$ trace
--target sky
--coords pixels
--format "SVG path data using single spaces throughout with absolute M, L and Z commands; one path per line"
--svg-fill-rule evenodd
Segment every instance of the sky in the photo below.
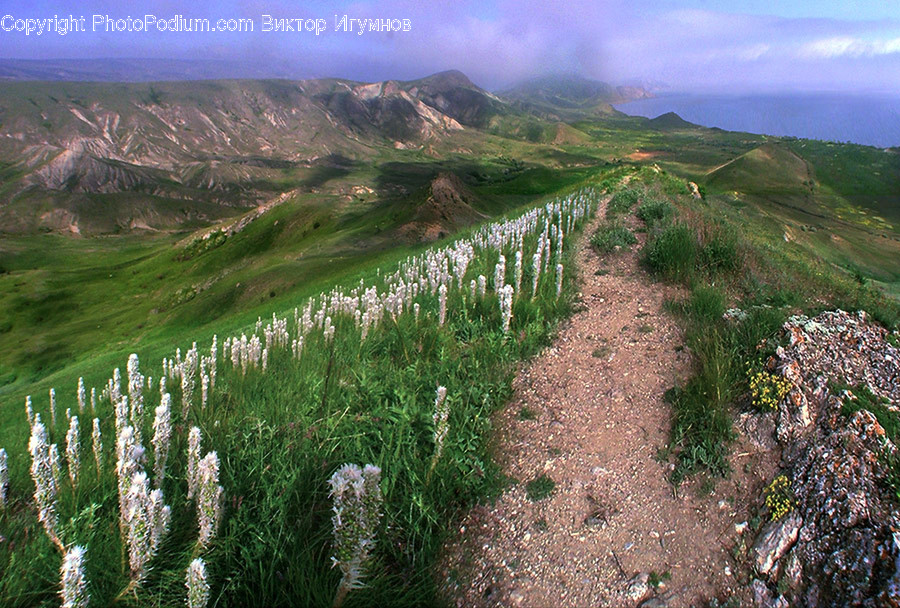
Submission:
M 0 57 L 27 59 L 92 59 L 103 58 L 214 59 L 264 67 L 285 77 L 300 78 L 333 76 L 365 81 L 416 78 L 447 69 L 459 69 L 484 88 L 500 90 L 527 78 L 553 73 L 574 73 L 615 84 L 641 84 L 668 90 L 708 92 L 853 91 L 900 93 L 900 3 L 895 0 L 781 0 L 570 0 L 562 3 L 545 0 L 420 0 L 354 1 L 227 0 L 213 3 L 199 0 L 138 0 L 126 3 L 116 0 L 5 0 L 0 7 Z M 179 15 L 190 18 L 254 20 L 254 32 L 113 32 L 93 31 L 94 14 L 117 19 L 152 15 L 161 21 Z M 71 16 L 85 17 L 86 32 L 30 34 L 14 30 L 18 20 Z M 410 31 L 376 32 L 335 31 L 335 23 L 342 17 L 409 20 Z M 325 32 L 262 32 L 262 15 L 279 18 L 324 19 Z

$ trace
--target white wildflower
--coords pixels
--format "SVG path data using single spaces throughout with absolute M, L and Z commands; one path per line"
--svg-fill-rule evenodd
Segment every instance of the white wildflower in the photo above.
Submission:
M 517 294 L 520 292 L 523 273 L 523 254 L 522 250 L 517 250 L 515 254 L 514 279 L 514 289 Z
M 201 373 L 201 408 L 205 409 L 207 403 L 208 397 L 209 386 L 210 380 L 206 373 Z M 264 361 L 264 369 L 265 367 L 265 359 Z
M 119 368 L 115 368 L 113 372 L 113 376 L 112 380 L 110 384 L 110 398 L 111 402 L 115 403 L 119 401 L 122 396 L 121 389 L 121 374 Z
M 80 449 L 79 420 L 77 416 L 72 416 L 69 421 L 69 427 L 66 437 L 66 455 L 69 475 L 73 488 L 77 487 L 77 483 L 80 467 Z
M 506 260 L 504 255 L 500 254 L 498 261 L 495 267 L 494 282 L 494 290 L 498 292 L 504 287 L 505 283 Z
M 511 285 L 507 285 L 501 289 L 499 304 L 501 312 L 503 332 L 505 334 L 509 332 L 510 323 L 512 316 L 513 293 L 513 289 Z
M 193 402 L 193 395 L 196 385 L 196 376 L 198 364 L 198 355 L 195 347 L 187 351 L 183 365 L 181 365 L 182 407 L 182 419 L 187 420 L 188 413 Z
M 219 476 L 219 462 L 217 454 L 213 451 L 207 454 L 200 462 L 198 466 L 198 475 L 197 500 L 199 530 L 198 543 L 201 548 L 207 548 L 218 529 L 221 520 L 224 501 L 224 489 L 218 484 Z
M 49 457 L 52 474 L 57 487 L 59 487 L 61 475 L 61 460 L 59 452 L 58 445 L 54 443 L 49 446 Z
M 186 580 L 187 594 L 187 604 L 188 608 L 205 608 L 209 600 L 210 592 L 210 588 L 207 579 L 206 567 L 204 561 L 200 557 L 193 559 L 188 568 Z
M 130 426 L 124 426 L 117 437 L 116 451 L 117 459 L 116 465 L 120 508 L 120 517 L 124 528 L 129 515 L 127 496 L 132 484 L 133 479 L 141 470 L 144 453 L 143 447 L 135 441 L 134 429 Z
M 55 389 L 50 387 L 49 392 L 50 405 L 51 421 L 51 428 L 55 428 L 57 415 L 56 411 L 57 407 Z
M 32 402 L 30 395 L 25 397 L 25 404 L 26 414 L 29 424 L 29 426 L 33 426 L 35 418 Z
M 443 386 L 438 386 L 434 406 L 433 420 L 434 424 L 434 439 L 435 449 L 429 471 L 429 476 L 439 460 L 443 450 L 444 442 L 448 433 L 449 427 L 449 405 L 446 399 L 447 395 L 447 389 Z
M 92 443 L 93 453 L 96 465 L 98 477 L 102 474 L 103 456 L 103 449 L 99 418 L 94 418 L 92 426 Z
M 217 335 L 214 334 L 210 351 L 209 366 L 209 383 L 210 389 L 214 389 L 217 375 Z
M 61 566 L 61 588 L 62 608 L 87 608 L 89 601 L 84 563 L 86 550 L 82 546 L 76 545 L 65 551 Z
M 169 507 L 163 504 L 161 490 L 149 491 L 149 482 L 145 473 L 136 472 L 128 489 L 123 507 L 126 514 L 125 521 L 126 539 L 130 567 L 133 581 L 139 584 L 145 577 L 149 568 L 149 563 L 156 554 L 159 544 L 167 529 L 171 513 Z
M 171 415 L 171 397 L 167 392 L 162 398 L 162 404 L 156 408 L 153 426 L 154 435 L 152 441 L 154 452 L 154 484 L 156 488 L 161 488 L 165 475 L 165 470 L 170 446 L 172 430 Z
M 541 272 L 541 253 L 540 247 L 533 257 L 533 276 L 532 295 L 532 299 L 536 298 L 538 291 L 538 285 Z
M 0 510 L 4 509 L 6 505 L 9 482 L 8 469 L 8 459 L 5 449 L 0 448 Z
M 445 284 L 441 284 L 438 290 L 439 302 L 439 325 L 444 325 L 446 319 L 447 307 L 447 289 Z
M 557 264 L 556 269 L 557 273 L 556 280 L 556 295 L 558 299 L 561 294 L 563 282 L 563 272 L 564 268 L 562 264 Z
M 128 414 L 129 410 L 128 403 L 128 396 L 122 395 L 116 400 L 113 403 L 115 410 L 115 422 L 117 433 L 121 432 L 124 427 L 128 425 Z
M 29 443 L 29 450 L 32 458 L 31 475 L 36 487 L 34 496 L 38 514 L 38 518 L 50 538 L 59 546 L 62 546 L 57 535 L 58 520 L 57 503 L 58 485 L 53 475 L 47 429 L 40 420 L 40 416 L 36 414 Z
M 81 376 L 78 381 L 77 394 L 77 399 L 79 407 L 79 412 L 83 414 L 85 410 L 86 402 L 86 392 L 84 382 Z
M 332 563 L 340 568 L 343 574 L 333 606 L 340 606 L 349 591 L 361 587 L 366 563 L 375 542 L 376 529 L 382 514 L 382 496 L 380 486 L 380 469 L 373 465 L 367 465 L 361 470 L 356 464 L 345 464 L 334 473 L 328 482 L 331 487 L 330 494 L 333 500 L 333 517 L 334 551 Z
M 194 498 L 197 492 L 198 478 L 198 468 L 200 460 L 201 438 L 201 430 L 197 427 L 192 427 L 189 432 L 188 441 L 187 468 L 186 472 L 188 489 L 187 494 L 188 499 Z

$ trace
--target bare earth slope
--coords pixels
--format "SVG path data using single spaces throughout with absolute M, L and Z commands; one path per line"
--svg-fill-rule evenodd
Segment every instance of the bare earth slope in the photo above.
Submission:
M 690 373 L 690 357 L 681 351 L 681 331 L 661 306 L 674 290 L 654 282 L 638 264 L 638 248 L 612 255 L 602 264 L 584 239 L 578 256 L 583 275 L 583 308 L 561 329 L 557 342 L 528 364 L 515 381 L 515 397 L 497 417 L 498 438 L 497 452 L 507 475 L 518 481 L 492 505 L 475 507 L 459 524 L 440 574 L 448 603 L 462 606 L 639 606 L 683 606 L 721 595 L 742 596 L 730 550 L 739 539 L 734 525 L 746 519 L 747 497 L 758 496 L 765 466 L 751 465 L 752 480 L 743 473 L 743 462 L 732 463 L 739 474 L 718 484 L 716 495 L 699 498 L 696 490 L 685 486 L 677 493 L 669 482 L 667 464 L 656 459 L 657 450 L 667 442 L 671 411 L 662 394 Z M 557 484 L 551 496 L 533 502 L 527 495 L 526 483 L 545 474 Z M 658 588 L 645 583 L 651 571 L 666 579 Z M 756 462 L 757 452 L 738 454 L 746 462 Z M 607 266 L 607 274 L 594 274 L 600 266 Z M 605 203 L 597 216 L 605 216 Z

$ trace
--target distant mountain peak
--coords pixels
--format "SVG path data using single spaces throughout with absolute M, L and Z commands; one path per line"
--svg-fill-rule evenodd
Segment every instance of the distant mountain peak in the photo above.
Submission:
M 479 88 L 462 72 L 454 69 L 436 73 L 424 78 L 420 79 L 416 82 L 421 85 L 427 84 L 451 87 Z
M 650 96 L 648 92 L 639 87 L 617 87 L 601 81 L 594 80 L 572 73 L 545 75 L 530 79 L 500 93 L 501 97 L 527 110 L 555 120 L 575 120 L 588 115 L 608 115 L 617 113 L 611 104 L 624 102 Z

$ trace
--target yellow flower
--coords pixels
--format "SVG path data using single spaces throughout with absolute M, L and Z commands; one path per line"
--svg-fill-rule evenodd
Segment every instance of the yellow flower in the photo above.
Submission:
M 785 378 L 777 376 L 766 371 L 754 372 L 748 368 L 749 385 L 753 404 L 760 409 L 775 409 L 778 405 L 788 394 L 792 388 L 792 384 Z
M 788 478 L 783 474 L 775 477 L 765 490 L 765 505 L 770 511 L 772 521 L 780 519 L 792 511 L 796 505 Z

